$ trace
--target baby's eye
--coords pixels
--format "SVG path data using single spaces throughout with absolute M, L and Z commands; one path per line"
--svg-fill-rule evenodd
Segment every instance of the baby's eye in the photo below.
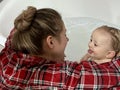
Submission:
M 94 44 L 94 46 L 99 46 L 96 44 Z

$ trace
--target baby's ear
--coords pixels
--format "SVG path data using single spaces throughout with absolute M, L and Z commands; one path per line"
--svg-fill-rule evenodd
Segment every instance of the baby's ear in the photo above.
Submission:
M 108 51 L 108 55 L 107 53 L 106 58 L 111 59 L 115 56 L 116 52 L 114 51 Z

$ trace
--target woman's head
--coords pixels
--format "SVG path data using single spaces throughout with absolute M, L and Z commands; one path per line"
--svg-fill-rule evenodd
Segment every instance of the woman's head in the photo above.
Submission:
M 89 49 L 90 47 L 89 52 L 95 59 L 101 59 L 99 60 L 110 58 L 108 59 L 112 58 L 111 59 L 120 51 L 120 46 L 119 48 L 120 44 L 120 30 L 117 29 L 112 27 L 104 26 L 100 26 L 102 27 L 99 27 L 95 30 L 93 32 L 91 36 L 91 39 L 89 43 Z
M 45 53 L 44 48 L 44 42 L 47 38 L 49 36 L 53 37 L 60 41 L 61 41 L 60 34 L 63 30 L 65 30 L 64 24 L 62 19 L 59 13 L 56 11 L 52 9 L 48 8 L 38 9 L 38 10 L 34 7 L 28 7 L 28 9 L 23 11 L 15 20 L 14 24 L 16 31 L 13 38 L 12 42 L 12 46 L 16 51 L 20 51 L 27 54 L 38 55 L 44 54 Z

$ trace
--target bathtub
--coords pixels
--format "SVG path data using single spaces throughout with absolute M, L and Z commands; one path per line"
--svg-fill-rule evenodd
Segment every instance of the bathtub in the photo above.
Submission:
M 52 0 L 11 0 L 2 0 L 4 1 L 0 2 L 0 51 L 3 48 L 7 37 L 13 27 L 13 23 L 16 16 L 18 16 L 19 13 L 28 6 L 35 6 L 38 8 L 48 7 L 51 8 L 55 9 L 60 12 L 60 13 L 63 17 L 63 19 L 65 23 L 67 31 L 67 35 L 69 39 L 69 41 L 65 51 L 66 55 L 66 60 L 77 61 L 75 60 L 79 61 L 82 56 L 87 52 L 89 39 L 90 39 L 90 35 L 93 30 L 99 26 L 103 25 L 107 25 L 116 27 L 118 28 L 120 16 L 119 17 L 119 12 L 115 10 L 120 7 L 120 4 L 119 6 L 120 1 L 116 1 L 112 0 L 111 1 L 107 0 L 102 1 L 104 0 L 99 1 L 93 0 L 90 1 L 86 0 L 75 0 L 77 1 L 71 0 L 58 0 L 60 1 Z M 70 2 L 69 3 L 69 4 L 66 3 Z

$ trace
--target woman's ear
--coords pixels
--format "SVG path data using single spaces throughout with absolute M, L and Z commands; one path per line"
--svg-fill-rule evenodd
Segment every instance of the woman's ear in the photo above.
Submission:
M 108 51 L 108 54 L 105 56 L 109 59 L 110 59 L 114 57 L 116 53 L 115 51 Z
M 54 46 L 54 37 L 52 36 L 48 36 L 46 40 L 46 42 L 49 48 L 53 48 Z

